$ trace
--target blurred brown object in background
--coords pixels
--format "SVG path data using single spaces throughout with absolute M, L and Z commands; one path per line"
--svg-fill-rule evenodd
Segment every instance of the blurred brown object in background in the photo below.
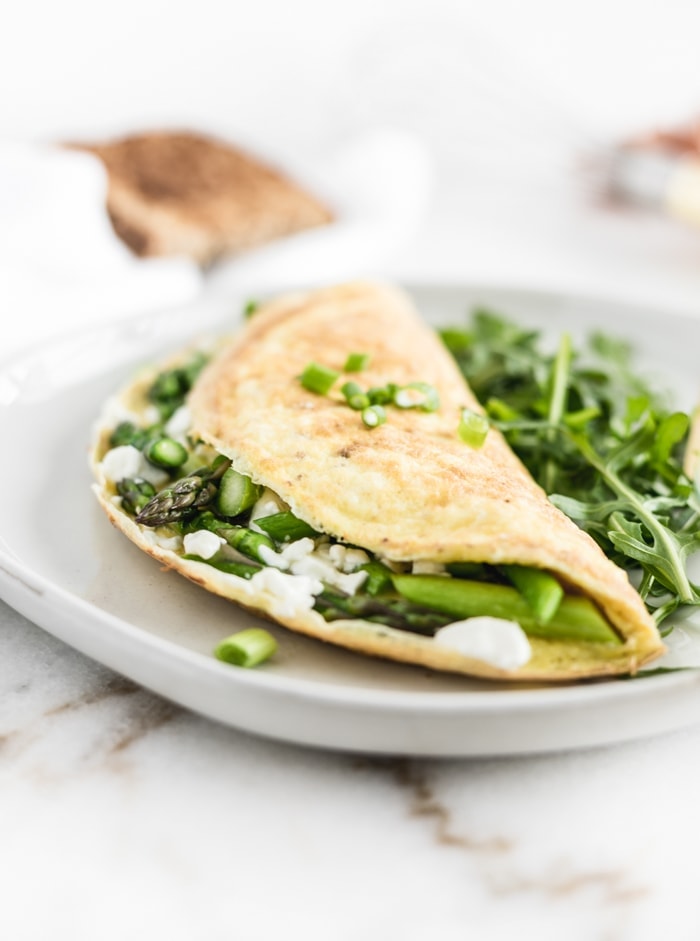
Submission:
M 233 255 L 281 237 L 333 221 L 332 212 L 323 203 L 279 172 L 227 143 L 190 132 L 150 132 L 104 143 L 72 143 L 67 146 L 95 154 L 106 165 L 109 181 L 107 207 L 115 231 L 138 256 L 188 255 L 205 266 L 223 256 Z
M 697 119 L 684 127 L 667 130 L 656 131 L 630 138 L 624 142 L 624 146 L 632 148 L 652 148 L 680 154 L 692 154 L 700 156 L 700 119 Z

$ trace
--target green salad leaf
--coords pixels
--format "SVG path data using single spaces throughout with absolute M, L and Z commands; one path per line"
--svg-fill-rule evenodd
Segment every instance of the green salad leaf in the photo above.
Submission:
M 633 349 L 627 343 L 596 332 L 581 349 L 574 349 L 569 334 L 562 335 L 557 350 L 547 352 L 542 332 L 521 327 L 496 313 L 477 309 L 467 330 L 447 329 L 440 334 L 489 417 L 555 505 L 592 536 L 611 559 L 628 571 L 658 625 L 681 605 L 700 605 L 700 587 L 689 578 L 686 561 L 700 548 L 700 491 L 684 471 L 682 460 L 691 422 L 687 413 L 672 410 L 666 398 L 633 370 Z

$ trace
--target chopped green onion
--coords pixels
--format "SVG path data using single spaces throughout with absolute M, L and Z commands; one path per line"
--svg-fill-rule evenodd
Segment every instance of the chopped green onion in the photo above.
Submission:
M 349 381 L 341 387 L 341 391 L 351 409 L 360 411 L 371 404 L 369 396 L 364 392 L 362 388 L 358 383 Z
M 364 394 L 355 395 L 348 399 L 348 404 L 350 408 L 356 411 L 361 411 L 370 405 L 370 400 L 368 396 Z
M 248 300 L 244 307 L 243 311 L 243 315 L 245 319 L 249 319 L 257 310 L 260 304 L 255 300 L 251 299 L 252 300 Z
M 363 409 L 361 415 L 363 423 L 369 428 L 374 428 L 386 422 L 386 413 L 384 409 L 381 405 L 372 405 Z
M 389 383 L 385 386 L 381 387 L 372 387 L 367 392 L 371 405 L 388 405 L 393 403 L 394 396 L 399 387 L 394 383 Z
M 162 468 L 171 469 L 181 467 L 188 460 L 188 451 L 181 443 L 167 436 L 152 439 L 144 448 L 144 455 L 150 463 Z
M 321 395 L 326 395 L 340 375 L 340 373 L 328 367 L 322 365 L 315 362 L 311 362 L 304 369 L 300 377 L 300 381 L 303 387 L 309 391 Z
M 276 542 L 295 541 L 305 537 L 314 537 L 318 534 L 309 524 L 295 516 L 291 511 L 283 511 L 269 516 L 255 519 L 255 525 L 259 527 Z
M 234 517 L 251 508 L 260 496 L 262 488 L 254 483 L 250 478 L 240 473 L 230 466 L 222 476 L 217 499 L 217 508 L 223 516 Z
M 358 395 L 365 395 L 364 391 L 360 385 L 353 381 L 348 381 L 342 385 L 341 390 L 340 390 L 347 401 L 352 397 Z
M 348 355 L 344 368 L 344 372 L 360 372 L 368 367 L 370 360 L 370 355 L 366 353 L 352 353 Z
M 393 401 L 396 406 L 403 409 L 418 409 L 428 412 L 436 411 L 440 405 L 438 392 L 432 385 L 422 382 L 415 382 L 395 390 Z
M 220 660 L 241 667 L 248 668 L 256 666 L 270 658 L 277 651 L 277 643 L 275 639 L 267 630 L 260 628 L 250 628 L 231 635 L 220 642 L 214 650 L 215 657 Z
M 547 572 L 529 567 L 516 565 L 504 565 L 503 571 L 523 597 L 540 623 L 545 624 L 549 622 L 556 613 L 564 596 L 564 590 L 558 581 Z
M 466 408 L 461 411 L 461 416 L 458 428 L 458 432 L 460 439 L 474 449 L 479 449 L 484 443 L 490 427 L 488 419 L 483 415 Z

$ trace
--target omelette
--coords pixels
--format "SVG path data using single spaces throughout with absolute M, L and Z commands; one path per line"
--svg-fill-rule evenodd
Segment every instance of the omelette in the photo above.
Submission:
M 143 371 L 105 405 L 91 453 L 97 499 L 114 525 L 147 553 L 206 589 L 293 630 L 360 653 L 438 670 L 509 681 L 558 681 L 632 673 L 665 651 L 654 622 L 629 580 L 588 535 L 554 507 L 483 412 L 449 353 L 403 291 L 388 285 L 362 282 L 283 296 L 261 305 L 238 332 L 205 351 L 194 347 Z

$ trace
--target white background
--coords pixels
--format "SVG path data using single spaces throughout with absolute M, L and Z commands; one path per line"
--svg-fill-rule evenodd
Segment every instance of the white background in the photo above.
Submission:
M 596 183 L 580 171 L 581 156 L 604 153 L 610 144 L 629 133 L 688 119 L 700 111 L 700 69 L 697 64 L 700 6 L 679 0 L 654 5 L 622 0 L 563 3 L 552 0 L 491 0 L 487 3 L 440 0 L 358 0 L 344 4 L 307 0 L 247 3 L 206 0 L 194 3 L 129 0 L 110 5 L 78 0 L 56 3 L 29 1 L 5 6 L 0 27 L 0 136 L 38 140 L 93 137 L 153 126 L 198 127 L 249 145 L 283 164 L 319 154 L 364 130 L 391 125 L 417 133 L 431 149 L 439 181 L 422 237 L 396 260 L 399 272 L 409 277 L 450 276 L 574 287 L 678 306 L 694 306 L 700 285 L 700 239 L 677 226 L 667 227 L 646 216 L 614 217 L 594 206 Z

